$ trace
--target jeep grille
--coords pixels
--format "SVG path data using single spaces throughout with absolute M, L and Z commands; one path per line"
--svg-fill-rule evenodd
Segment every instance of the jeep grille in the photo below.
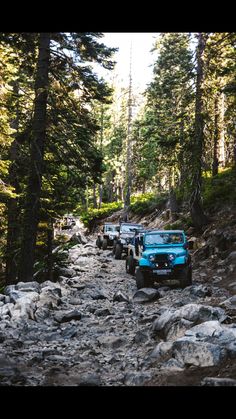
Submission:
M 154 263 L 159 265 L 158 266 L 161 270 L 161 268 L 165 269 L 165 268 L 169 267 L 169 262 L 168 255 L 166 254 L 159 254 L 155 255 L 155 258 Z

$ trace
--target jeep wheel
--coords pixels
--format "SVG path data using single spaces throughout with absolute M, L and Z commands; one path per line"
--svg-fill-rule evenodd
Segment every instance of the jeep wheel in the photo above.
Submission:
M 102 249 L 105 250 L 107 249 L 108 242 L 107 239 L 103 239 L 102 245 Z
M 115 251 L 117 242 L 115 239 L 113 242 L 112 254 L 115 255 Z
M 122 251 L 122 246 L 118 243 L 117 242 L 115 249 L 115 259 L 121 259 Z
M 129 274 L 134 275 L 135 273 L 135 263 L 134 259 L 132 255 L 131 255 L 126 258 L 126 272 Z
M 96 246 L 101 249 L 102 245 L 102 242 L 99 236 L 96 241 Z
M 179 273 L 179 274 L 178 278 L 180 282 L 180 287 L 183 288 L 187 287 L 188 286 L 192 285 L 192 268 L 189 266 L 185 266 Z
M 149 287 L 153 286 L 153 281 L 149 278 L 148 274 L 143 272 L 138 268 L 135 275 L 136 279 L 136 280 L 137 289 L 146 288 L 144 287 Z

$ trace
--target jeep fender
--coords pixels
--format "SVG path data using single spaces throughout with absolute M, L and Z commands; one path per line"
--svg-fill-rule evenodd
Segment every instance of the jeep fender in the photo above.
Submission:
M 175 258 L 174 261 L 173 265 L 175 266 L 178 265 L 186 265 L 188 260 L 186 256 L 179 256 Z
M 139 266 L 145 266 L 150 267 L 150 261 L 148 259 L 142 258 L 139 260 Z

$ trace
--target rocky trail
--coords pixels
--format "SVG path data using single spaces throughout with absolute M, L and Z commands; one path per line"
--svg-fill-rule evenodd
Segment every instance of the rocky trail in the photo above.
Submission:
M 36 281 L 7 286 L 0 298 L 0 385 L 31 386 L 151 386 L 155 385 L 236 386 L 236 283 L 235 274 L 236 252 L 231 250 L 223 260 L 210 253 L 204 260 L 201 255 L 209 244 L 212 231 L 195 253 L 195 260 L 193 274 L 193 284 L 183 290 L 176 285 L 156 284 L 155 288 L 147 288 L 137 291 L 135 278 L 125 272 L 125 260 L 114 260 L 111 250 L 102 251 L 95 246 L 96 236 L 82 237 L 82 243 L 74 245 L 69 251 L 64 252 L 67 262 L 58 268 L 58 278 L 56 282 L 46 281 L 40 284 Z

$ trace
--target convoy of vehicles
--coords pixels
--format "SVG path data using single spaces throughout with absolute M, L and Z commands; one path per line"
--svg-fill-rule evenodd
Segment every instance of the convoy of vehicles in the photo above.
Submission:
M 183 288 L 192 284 L 192 270 L 191 257 L 189 253 L 192 243 L 187 241 L 186 235 L 183 230 L 166 230 L 146 229 L 140 224 L 129 222 L 117 224 L 109 223 L 104 224 L 102 232 L 98 236 L 96 243 L 99 248 L 105 249 L 109 246 L 113 246 L 113 252 L 115 259 L 121 259 L 123 251 L 126 255 L 126 272 L 135 276 L 137 288 L 152 287 L 155 282 L 161 282 L 166 279 L 179 281 L 181 287 Z

